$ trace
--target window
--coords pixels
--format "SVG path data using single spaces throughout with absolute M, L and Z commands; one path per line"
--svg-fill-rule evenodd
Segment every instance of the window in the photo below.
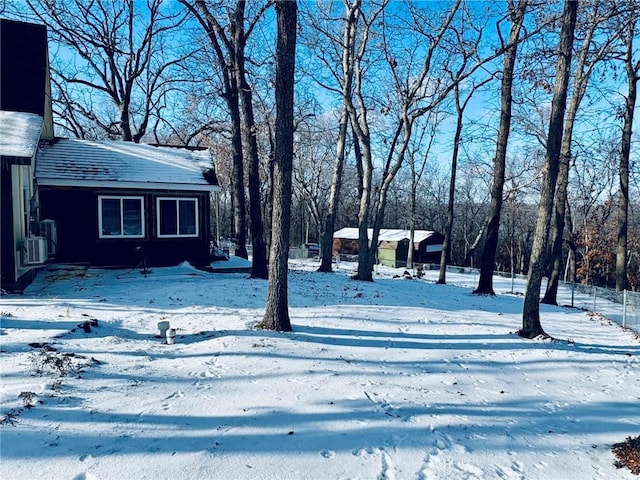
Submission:
M 198 203 L 196 198 L 157 198 L 158 224 L 158 237 L 197 237 L 199 233 L 198 230 Z
M 131 197 L 99 196 L 99 238 L 144 238 L 144 204 L 143 197 Z

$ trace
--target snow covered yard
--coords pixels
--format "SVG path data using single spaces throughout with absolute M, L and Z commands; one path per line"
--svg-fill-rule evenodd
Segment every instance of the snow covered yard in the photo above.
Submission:
M 198 272 L 187 265 L 154 270 L 146 278 L 136 271 L 62 269 L 42 271 L 24 296 L 0 297 L 1 324 L 0 477 L 4 479 L 400 479 L 582 479 L 638 478 L 625 469 L 616 469 L 610 445 L 640 433 L 640 343 L 635 336 L 608 321 L 579 310 L 541 306 L 541 317 L 546 332 L 562 341 L 526 341 L 514 335 L 521 322 L 522 296 L 507 294 L 512 280 L 496 278 L 497 297 L 471 296 L 472 277 L 450 274 L 448 280 L 456 285 L 434 285 L 437 272 L 427 272 L 426 280 L 392 278 L 403 270 L 380 268 L 373 284 L 349 280 L 354 264 L 341 264 L 337 274 L 317 274 L 314 262 L 292 264 L 289 302 L 294 332 L 289 334 L 252 330 L 263 311 L 268 283 L 242 275 Z M 177 330 L 176 345 L 167 345 L 157 336 L 157 323 L 165 319 Z

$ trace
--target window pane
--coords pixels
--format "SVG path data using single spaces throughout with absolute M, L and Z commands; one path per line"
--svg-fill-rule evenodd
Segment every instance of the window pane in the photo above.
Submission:
M 177 235 L 177 209 L 175 200 L 160 200 L 159 203 L 160 227 L 159 235 Z
M 184 200 L 179 202 L 179 219 L 180 223 L 179 228 L 180 228 L 179 233 L 182 235 L 192 234 L 190 235 L 196 234 L 196 202 L 191 200 Z
M 121 224 L 120 199 L 106 199 L 102 198 L 102 235 L 121 235 Z
M 142 235 L 142 202 L 138 199 L 123 199 L 123 208 L 124 212 L 123 219 L 123 235 L 137 236 Z

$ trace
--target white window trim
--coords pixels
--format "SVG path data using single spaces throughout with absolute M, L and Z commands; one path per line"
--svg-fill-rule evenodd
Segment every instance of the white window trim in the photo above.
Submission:
M 156 202 L 156 212 L 157 234 L 158 238 L 195 238 L 199 237 L 199 202 L 197 197 L 157 197 Z M 167 200 L 176 201 L 176 215 L 177 213 L 176 223 L 178 232 L 175 234 L 161 234 L 160 215 L 160 202 Z M 195 203 L 195 234 L 179 234 L 180 217 L 179 219 L 180 211 L 177 204 L 180 201 L 191 201 Z
M 114 239 L 145 238 L 145 206 L 144 197 L 140 196 L 114 196 L 100 195 L 98 198 L 98 217 L 99 223 L 98 227 L 99 231 L 99 238 L 104 239 Z M 124 221 L 123 214 L 123 206 L 122 204 L 123 200 L 139 200 L 141 205 L 141 235 L 107 235 L 103 234 L 102 209 L 102 203 L 103 199 L 120 200 L 120 231 L 124 233 L 123 222 Z

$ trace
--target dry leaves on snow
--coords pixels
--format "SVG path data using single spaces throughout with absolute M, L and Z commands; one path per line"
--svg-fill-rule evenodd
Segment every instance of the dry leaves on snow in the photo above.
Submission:
M 628 467 L 634 475 L 640 475 L 640 436 L 635 438 L 627 437 L 624 442 L 617 443 L 612 446 L 612 451 L 617 458 L 616 462 L 613 464 L 618 468 Z

